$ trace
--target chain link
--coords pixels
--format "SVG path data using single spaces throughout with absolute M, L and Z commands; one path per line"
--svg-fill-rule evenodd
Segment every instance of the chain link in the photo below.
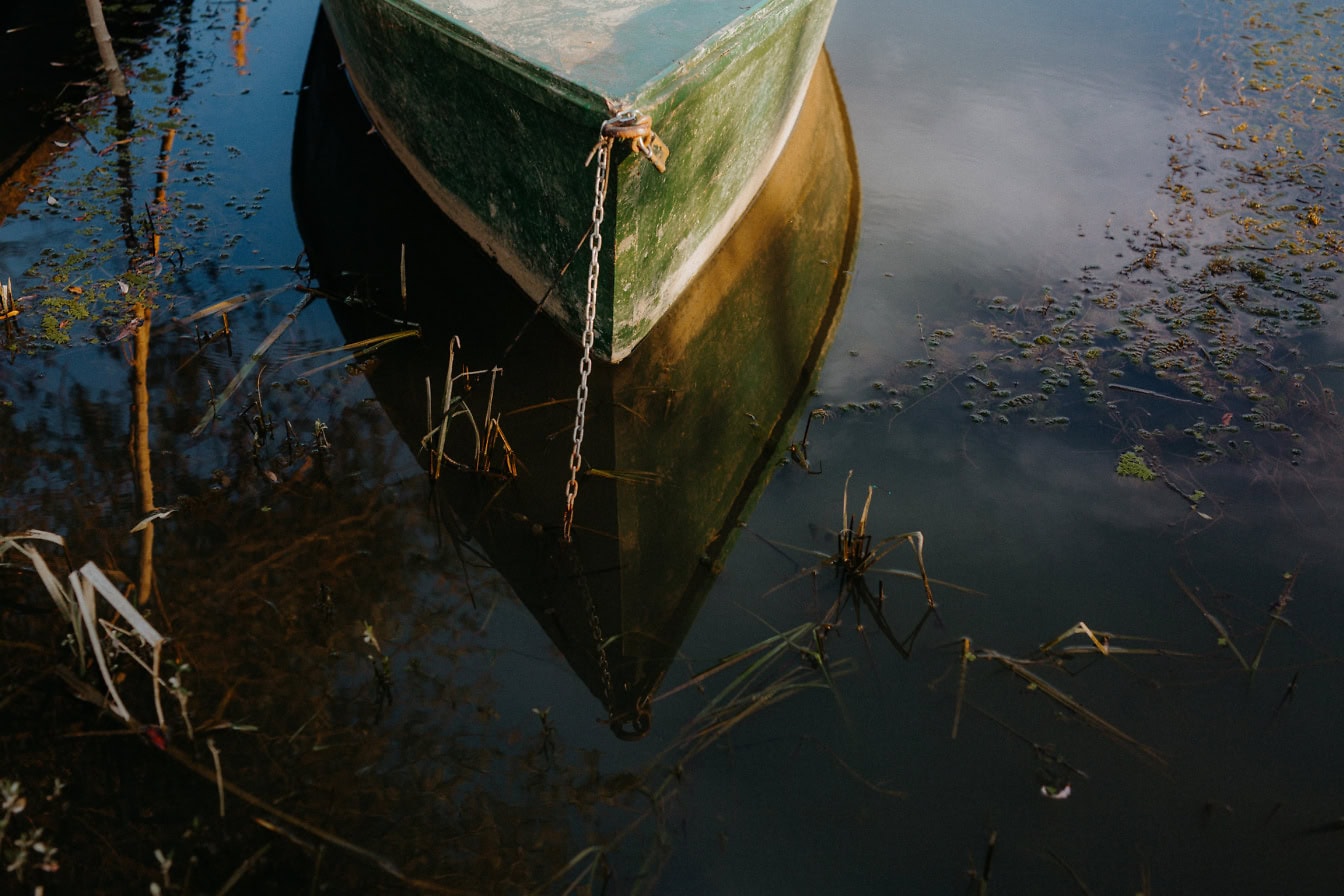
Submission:
M 580 574 L 577 578 L 583 593 L 589 618 L 590 629 L 596 646 L 600 676 L 602 684 L 604 706 L 610 715 L 615 716 L 613 687 L 605 641 L 599 617 L 585 577 Z
M 582 463 L 582 450 L 588 393 L 588 380 L 592 370 L 592 352 L 595 336 L 595 323 L 600 271 L 600 254 L 603 242 L 602 227 L 609 174 L 610 152 L 615 138 L 603 134 L 594 150 L 597 160 L 597 171 L 595 181 L 595 198 L 592 213 L 592 226 L 589 237 L 590 257 L 579 382 L 576 398 L 576 413 L 569 466 L 570 477 L 566 486 L 566 503 L 563 519 L 562 540 L 567 543 L 571 541 L 573 519 L 578 490 L 578 478 Z

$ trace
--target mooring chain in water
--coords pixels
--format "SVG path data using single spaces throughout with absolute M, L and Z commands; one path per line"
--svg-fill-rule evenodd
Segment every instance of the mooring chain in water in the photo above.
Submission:
M 585 576 L 580 572 L 576 577 L 583 594 L 589 619 L 590 630 L 593 637 L 598 658 L 599 671 L 602 684 L 604 705 L 610 715 L 615 718 L 613 687 L 605 641 L 599 617 Z
M 608 714 L 606 721 L 612 732 L 620 739 L 630 741 L 642 739 L 651 729 L 651 713 L 648 696 L 639 697 L 631 709 L 618 709 L 616 702 L 616 691 L 602 624 L 581 559 L 572 543 L 561 542 L 551 556 L 557 571 L 564 581 L 572 583 L 581 596 L 594 647 L 601 686 L 600 698 Z

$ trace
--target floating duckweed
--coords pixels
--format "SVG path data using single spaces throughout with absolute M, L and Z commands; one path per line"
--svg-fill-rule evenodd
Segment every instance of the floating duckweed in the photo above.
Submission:
M 1136 451 L 1122 453 L 1117 464 L 1116 471 L 1118 476 L 1138 478 L 1143 481 L 1151 481 L 1156 479 L 1156 475 Z
M 1010 410 L 1025 407 L 1035 402 L 1042 397 L 1037 394 L 1033 393 L 1023 393 L 1003 401 L 999 405 L 1000 410 Z
M 1039 425 L 1051 425 L 1076 377 L 1085 401 L 1101 410 L 1107 403 L 1102 377 L 1113 383 L 1135 378 L 1125 400 L 1144 414 L 1159 437 L 1185 430 L 1190 462 L 1211 463 L 1225 456 L 1215 439 L 1237 427 L 1218 424 L 1227 403 L 1261 409 L 1241 424 L 1261 431 L 1298 433 L 1271 418 L 1291 410 L 1315 421 L 1329 420 L 1334 403 L 1306 354 L 1283 344 L 1303 328 L 1334 323 L 1338 271 L 1344 267 L 1344 228 L 1337 198 L 1344 145 L 1338 126 L 1344 75 L 1333 61 L 1344 54 L 1344 30 L 1316 28 L 1304 4 L 1278 6 L 1257 25 L 1239 22 L 1195 45 L 1186 100 L 1199 122 L 1190 134 L 1173 134 L 1162 199 L 1150 222 L 1121 225 L 1106 221 L 1102 238 L 1122 241 L 1114 262 L 1082 265 L 1080 276 L 1057 278 L 1073 295 L 1056 297 L 1047 284 L 1021 302 L 1000 293 L 980 302 L 983 319 L 957 331 L 970 350 L 958 363 L 931 365 L 940 382 L 958 381 L 975 400 L 960 405 L 978 421 L 1026 410 Z M 1274 28 L 1274 65 L 1259 68 L 1259 84 L 1273 93 L 1252 96 L 1245 74 L 1262 49 L 1246 45 L 1242 29 Z M 1205 425 L 1188 426 L 1195 401 L 1213 415 Z M 953 334 L 949 328 L 932 330 L 927 344 Z M 1229 450 L 1240 455 L 1261 448 L 1248 442 Z M 1148 466 L 1132 451 L 1133 476 Z M 1023 364 L 1037 364 L 1038 380 L 1022 372 Z M 1039 393 L 1012 394 L 1035 380 Z M 995 381 L 1021 383 L 1010 391 Z M 1022 285 L 1005 283 L 1005 293 Z

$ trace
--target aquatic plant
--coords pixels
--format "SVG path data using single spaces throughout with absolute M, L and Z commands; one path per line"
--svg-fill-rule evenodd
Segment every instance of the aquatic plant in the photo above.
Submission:
M 1126 477 L 1131 477 L 1146 481 L 1156 480 L 1156 475 L 1137 451 L 1127 451 L 1120 456 L 1116 469 L 1117 476 Z

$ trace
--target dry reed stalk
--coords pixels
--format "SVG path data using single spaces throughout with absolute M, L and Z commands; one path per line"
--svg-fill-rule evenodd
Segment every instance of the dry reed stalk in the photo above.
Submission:
M 1093 727 L 1160 764 L 1165 765 L 1166 761 L 1158 752 L 1129 735 L 1119 728 L 1085 707 L 1081 703 L 1029 669 L 1024 661 L 990 650 L 984 650 L 977 653 L 979 657 L 997 661 L 1050 698 Z
M 953 723 L 951 733 L 951 739 L 957 739 L 966 687 L 969 662 L 973 657 L 970 638 L 964 637 L 960 641 L 961 649 L 958 688 L 955 704 Z
M 1221 642 L 1229 648 L 1245 671 L 1252 671 L 1251 667 L 1236 646 L 1229 633 L 1222 623 L 1208 611 L 1196 595 L 1180 578 L 1173 569 L 1170 574 L 1178 586 L 1185 595 L 1196 607 L 1218 635 Z
M 216 314 L 223 314 L 243 304 L 253 301 L 266 301 L 300 285 L 298 281 L 293 281 L 277 287 L 239 294 L 212 304 L 184 317 L 176 319 L 175 323 L 183 325 L 189 324 Z
M 308 377 L 332 367 L 361 360 L 387 345 L 398 340 L 422 335 L 418 327 L 398 331 L 349 343 L 343 345 L 295 355 L 288 357 L 285 363 L 290 364 L 324 355 L 341 352 L 348 352 L 350 356 L 344 356 L 312 368 L 304 369 L 296 375 L 300 377 Z
M 257 366 L 270 348 L 297 319 L 303 310 L 314 300 L 313 293 L 305 293 L 296 305 L 246 359 L 234 377 L 219 396 L 212 401 L 212 406 L 194 428 L 191 433 L 193 437 L 199 436 L 215 419 L 219 406 L 223 405 L 243 383 Z

